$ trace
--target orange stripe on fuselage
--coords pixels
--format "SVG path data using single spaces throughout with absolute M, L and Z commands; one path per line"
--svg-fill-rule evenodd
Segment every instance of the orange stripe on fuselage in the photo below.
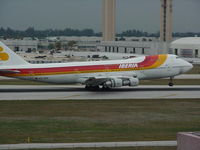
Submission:
M 163 64 L 164 64 L 165 60 L 166 62 L 167 56 L 168 55 L 162 54 L 162 55 L 148 56 L 146 57 L 150 57 L 150 63 L 151 61 L 155 62 L 150 65 L 147 65 L 144 67 L 141 66 L 141 68 L 144 68 L 141 70 L 151 69 L 159 67 Z M 157 61 L 154 61 L 155 60 Z
M 136 64 L 137 66 L 138 67 L 124 68 L 120 68 L 120 66 L 121 64 L 95 65 L 83 66 L 79 66 L 73 67 L 75 66 L 65 67 L 61 67 L 43 68 L 39 68 L 21 69 L 9 69 L 12 70 L 17 70 L 21 72 L 18 74 L 1 74 L 4 76 L 16 77 L 19 76 L 34 76 L 53 75 L 72 74 L 90 73 L 107 72 L 111 72 L 130 71 L 141 70 L 152 69 L 156 68 L 160 66 L 166 61 L 167 57 L 167 55 L 154 55 L 152 56 L 146 56 L 144 60 L 144 61 L 141 62 Z

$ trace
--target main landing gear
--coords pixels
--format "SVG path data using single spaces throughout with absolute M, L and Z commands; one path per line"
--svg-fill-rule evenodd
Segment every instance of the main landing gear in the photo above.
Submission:
M 87 90 L 96 91 L 100 89 L 98 85 L 96 86 L 86 85 L 85 88 Z
M 173 79 L 173 77 L 170 77 L 170 81 L 168 85 L 171 87 L 174 86 Z
M 110 87 L 104 86 L 101 87 L 98 85 L 95 86 L 87 85 L 85 87 L 86 90 L 93 91 L 100 91 L 98 90 L 106 91 L 112 89 Z

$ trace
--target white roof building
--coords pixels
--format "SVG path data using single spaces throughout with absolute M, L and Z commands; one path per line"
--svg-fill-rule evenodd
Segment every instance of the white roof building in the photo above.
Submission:
M 182 57 L 196 58 L 200 58 L 200 37 L 189 37 L 185 38 L 181 38 L 172 42 L 171 45 L 171 53 L 176 54 L 174 55 L 178 55 Z

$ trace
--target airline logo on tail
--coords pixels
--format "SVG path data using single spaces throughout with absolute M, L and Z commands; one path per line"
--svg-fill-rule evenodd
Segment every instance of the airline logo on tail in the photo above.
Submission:
M 8 54 L 4 52 L 4 48 L 0 46 L 0 61 L 5 61 L 9 60 L 9 55 Z

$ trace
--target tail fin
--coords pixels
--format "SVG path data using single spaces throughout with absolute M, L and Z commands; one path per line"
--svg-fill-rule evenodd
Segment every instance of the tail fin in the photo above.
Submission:
M 29 63 L 27 62 L 15 53 L 13 51 L 0 41 L 0 66 L 2 66 L 3 64 L 3 66 L 18 65 L 24 65 Z

